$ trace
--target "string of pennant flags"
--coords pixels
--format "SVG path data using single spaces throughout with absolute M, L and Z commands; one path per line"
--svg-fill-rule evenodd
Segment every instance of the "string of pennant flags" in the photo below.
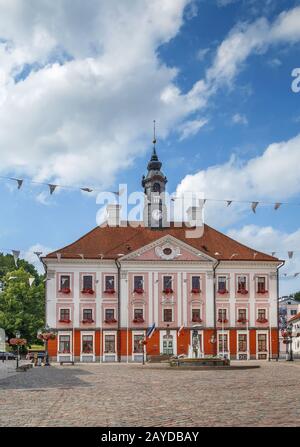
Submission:
M 18 266 L 17 262 L 20 257 L 21 253 L 21 250 L 7 249 L 1 249 L 0 247 L 0 251 L 12 254 L 16 267 L 18 267 Z M 300 272 L 290 273 L 292 274 L 285 273 L 281 273 L 279 276 L 286 279 L 297 278 L 300 274 Z M 31 253 L 36 255 L 39 261 L 41 261 L 41 257 L 44 253 L 40 251 L 33 251 L 35 252 L 31 252 Z M 294 253 L 300 252 L 300 250 L 295 250 L 297 251 L 287 251 L 289 259 L 293 258 Z M 56 255 L 58 262 L 60 262 L 62 257 L 61 253 L 56 253 Z M 80 259 L 84 259 L 84 254 L 75 253 L 73 254 L 77 256 L 82 258 Z M 99 254 L 99 258 L 102 258 L 103 255 Z M 277 253 L 275 252 L 272 252 L 272 256 Z M 235 254 L 236 255 L 235 253 L 230 257 L 233 258 Z M 283 251 L 281 250 L 276 252 L 278 253 Z M 29 283 L 31 280 L 32 278 L 29 278 Z M 68 253 L 69 256 L 72 253 Z M 32 282 L 31 284 L 30 282 L 30 286 L 32 285 Z M 256 254 L 255 252 L 254 255 Z
M 28 179 L 22 178 L 24 179 L 16 178 L 12 177 L 0 176 L 0 179 L 5 180 L 9 180 L 15 182 L 16 182 L 17 189 L 20 190 L 23 186 L 25 182 L 31 184 L 46 186 L 49 188 L 49 194 L 53 196 L 53 194 L 57 188 L 63 189 L 78 190 L 89 193 L 96 192 L 100 192 L 103 190 L 96 187 L 81 187 L 66 185 L 55 184 L 35 181 L 30 179 Z M 112 191 L 113 194 L 119 195 L 123 192 L 116 191 Z
M 65 185 L 42 182 L 35 181 L 30 179 L 9 177 L 4 176 L 0 176 L 0 179 L 15 182 L 18 190 L 22 188 L 25 182 L 30 184 L 34 184 L 38 185 L 45 186 L 49 189 L 49 194 L 52 195 L 58 189 L 64 189 L 77 190 L 89 193 L 96 192 L 103 192 L 103 190 L 99 188 L 95 187 L 86 187 Z M 276 212 L 281 206 L 300 206 L 300 202 L 282 202 L 278 201 L 274 202 L 262 201 L 264 200 L 259 201 L 243 200 L 207 198 L 200 199 L 204 206 L 208 202 L 224 202 L 228 208 L 235 203 L 240 203 L 249 204 L 253 213 L 256 213 L 257 207 L 260 205 L 271 205 Z M 110 191 L 114 194 L 119 196 L 125 191 L 123 190 L 119 191 Z M 180 199 L 183 197 L 175 197 L 177 196 L 171 198 L 171 201 L 175 202 L 175 201 Z

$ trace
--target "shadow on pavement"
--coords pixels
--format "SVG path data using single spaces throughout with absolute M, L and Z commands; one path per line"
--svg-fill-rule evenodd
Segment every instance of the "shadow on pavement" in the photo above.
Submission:
M 0 380 L 0 390 L 14 389 L 33 390 L 37 390 L 42 391 L 42 389 L 52 388 L 65 389 L 81 387 L 90 387 L 91 385 L 85 381 L 81 380 L 79 376 L 83 376 L 93 374 L 88 371 L 72 367 L 61 368 L 51 367 L 40 367 L 34 368 L 25 372 L 19 372 L 15 375 Z

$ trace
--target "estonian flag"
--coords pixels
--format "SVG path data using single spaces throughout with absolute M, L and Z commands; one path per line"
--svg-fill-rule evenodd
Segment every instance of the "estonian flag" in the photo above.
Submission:
M 149 327 L 148 328 L 146 333 L 146 337 L 151 338 L 151 337 L 153 334 L 155 330 L 155 323 L 153 323 L 153 325 Z

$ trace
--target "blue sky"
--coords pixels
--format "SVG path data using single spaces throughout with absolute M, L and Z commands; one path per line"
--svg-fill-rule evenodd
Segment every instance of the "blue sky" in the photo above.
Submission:
M 152 120 L 156 118 L 158 139 L 157 149 L 167 176 L 169 192 L 203 191 L 205 196 L 220 199 L 299 203 L 300 181 L 299 169 L 300 157 L 300 94 L 292 91 L 292 70 L 300 65 L 300 1 L 294 0 L 183 0 L 112 2 L 65 0 L 59 3 L 48 0 L 0 1 L 0 148 L 1 157 L 0 175 L 75 186 L 97 186 L 103 190 L 116 190 L 119 183 L 127 183 L 129 191 L 141 190 L 140 182 L 151 152 Z M 95 226 L 98 207 L 94 195 L 83 194 L 76 190 L 57 190 L 50 198 L 47 187 L 25 183 L 19 191 L 13 182 L 0 180 L 0 249 L 21 249 L 28 260 L 33 260 L 32 251 L 40 246 L 42 250 L 55 249 L 71 242 Z M 283 206 L 275 212 L 271 206 L 259 206 L 255 215 L 248 205 L 233 205 L 227 209 L 223 204 L 208 203 L 206 211 L 206 222 L 247 244 L 269 252 L 274 251 L 287 262 L 282 271 L 292 275 L 300 270 L 300 206 Z M 282 280 L 281 293 L 293 292 L 300 288 L 298 279 Z M 294 250 L 293 259 L 287 260 L 287 250 Z

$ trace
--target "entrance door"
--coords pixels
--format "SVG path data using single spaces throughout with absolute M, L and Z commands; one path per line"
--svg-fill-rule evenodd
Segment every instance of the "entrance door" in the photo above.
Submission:
M 173 355 L 173 337 L 171 336 L 164 336 L 163 339 L 163 354 L 169 355 Z

